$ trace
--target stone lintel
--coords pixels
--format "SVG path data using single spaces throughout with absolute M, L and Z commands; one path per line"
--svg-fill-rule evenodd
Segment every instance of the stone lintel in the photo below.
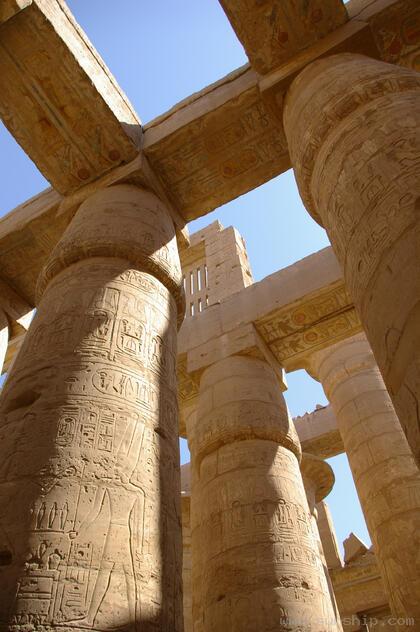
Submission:
M 300 50 L 309 46 L 344 23 L 348 18 L 346 10 L 341 0 L 325 0 L 321 3 L 313 2 L 298 3 L 294 0 L 284 0 L 280 3 L 266 3 L 255 0 L 219 0 L 237 36 L 243 45 L 253 67 L 261 74 L 265 74 L 286 60 L 290 59 Z
M 288 371 L 305 367 L 309 356 L 315 349 L 329 346 L 335 340 L 344 339 L 360 330 L 360 323 L 344 285 L 332 248 L 326 248 L 277 272 L 221 301 L 218 306 L 210 306 L 203 313 L 184 322 L 179 338 L 179 353 L 189 352 L 198 347 L 204 354 L 210 354 L 212 342 L 228 333 L 236 339 L 243 326 L 253 323 L 261 338 L 268 347 L 278 363 Z
M 225 203 L 251 190 L 290 168 L 290 163 L 282 123 L 269 111 L 261 97 L 258 87 L 258 75 L 247 66 L 238 70 L 179 104 L 167 113 L 145 125 L 143 150 L 171 200 L 187 222 L 204 215 Z
M 0 100 L 0 115 L 8 129 L 56 190 L 64 194 L 68 194 L 121 164 L 133 160 L 140 148 L 142 132 L 140 122 L 130 104 L 100 57 L 64 3 L 47 0 L 33 0 L 27 7 L 2 24 L 0 32 L 0 72 L 3 79 Z
M 258 84 L 262 95 L 272 112 L 281 118 L 283 113 L 283 99 L 290 85 L 294 79 L 307 65 L 320 58 L 331 55 L 344 52 L 355 52 L 379 59 L 380 55 L 374 40 L 369 23 L 360 21 L 355 19 L 348 22 L 319 41 L 309 48 L 302 50 L 290 60 L 263 77 Z
M 370 551 L 361 558 L 355 562 L 347 565 L 341 568 L 330 569 L 330 575 L 332 580 L 336 598 L 341 617 L 350 617 L 354 614 L 367 611 L 388 605 L 388 601 L 386 596 L 374 553 Z
M 287 387 L 285 379 L 284 369 L 281 366 L 257 331 L 253 323 L 249 322 L 231 331 L 222 334 L 198 347 L 194 348 L 187 352 L 187 373 L 201 373 L 204 369 L 221 360 L 229 357 L 233 355 L 247 355 L 264 360 L 271 366 L 277 378 L 281 391 L 285 391 Z M 213 309 L 219 310 L 221 305 L 215 305 Z
M 147 124 L 143 136 L 143 150 L 148 159 L 150 168 L 156 175 L 153 187 L 160 197 L 156 181 L 171 201 L 171 208 L 182 214 L 183 221 L 189 221 L 205 214 L 290 168 L 290 160 L 282 126 L 261 95 L 258 84 L 260 76 L 247 65 L 182 101 L 166 113 Z M 6 241 L 7 248 L 0 247 L 0 262 L 3 276 L 28 300 L 33 297 L 36 279 L 50 249 L 59 239 L 71 216 L 54 217 L 51 212 L 51 197 L 60 198 L 59 194 L 48 191 L 20 206 L 0 221 L 0 246 Z M 346 28 L 352 23 L 369 22 L 375 44 L 379 51 L 381 59 L 416 69 L 420 68 L 420 43 L 415 35 L 420 19 L 418 0 L 353 0 L 347 5 L 351 19 Z M 77 25 L 70 21 L 70 30 L 81 46 L 88 45 L 90 66 L 98 70 L 98 76 L 115 85 Z M 19 114 L 21 106 L 16 103 L 16 115 L 13 121 L 13 133 L 17 141 L 29 123 Z M 39 140 L 39 150 L 45 157 L 61 151 L 51 144 L 50 136 L 35 135 Z M 58 170 L 56 178 L 60 178 L 61 161 L 51 157 L 49 168 Z M 108 93 L 119 102 L 123 97 L 113 86 Z M 16 211 L 19 215 L 20 234 L 17 240 L 14 218 Z M 124 156 L 136 172 L 135 151 L 135 156 Z M 93 102 L 97 97 L 90 93 L 93 83 L 86 94 Z M 34 8 L 29 6 L 21 13 L 25 15 Z M 107 115 L 99 129 L 100 133 L 107 121 Z M 88 183 L 78 181 L 76 189 Z M 37 217 L 36 223 L 31 213 L 32 207 Z M 0 31 L 0 41 L 3 41 L 3 27 Z M 10 23 L 21 18 L 18 13 Z M 122 134 L 120 127 L 116 138 Z M 9 271 L 4 274 L 4 265 Z M 38 167 L 43 170 L 38 160 Z
M 312 412 L 294 418 L 294 423 L 299 436 L 303 451 L 317 456 L 323 459 L 330 458 L 344 452 L 344 446 L 337 424 L 336 418 L 330 405 L 323 407 L 318 407 Z
M 5 313 L 10 321 L 15 321 L 23 330 L 27 330 L 32 319 L 33 313 L 33 308 L 11 287 L 2 279 L 0 277 L 0 307 Z
M 31 4 L 33 0 L 2 0 L 2 3 L 0 7 L 0 24 L 8 20 Z

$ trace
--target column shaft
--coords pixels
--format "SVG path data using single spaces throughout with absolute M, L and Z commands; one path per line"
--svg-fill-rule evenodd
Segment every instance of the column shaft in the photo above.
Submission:
M 0 422 L 0 548 L 9 560 L 0 567 L 0 621 L 4 628 L 50 630 L 55 624 L 71 629 L 182 630 L 180 495 L 176 381 L 175 377 L 177 309 L 176 298 L 181 307 L 181 277 L 172 222 L 165 208 L 153 194 L 132 186 L 120 185 L 96 193 L 82 205 L 49 260 L 39 283 L 43 294 L 36 315 L 3 393 Z
M 420 475 L 365 336 L 359 335 L 314 354 L 310 369 L 319 379 L 334 410 L 375 552 L 393 613 L 399 617 L 415 617 L 420 623 Z
M 331 491 L 335 481 L 335 477 L 331 466 L 326 462 L 320 458 L 308 453 L 302 453 L 301 469 L 302 477 L 311 517 L 311 524 L 315 541 L 317 545 L 324 575 L 328 588 L 332 606 L 336 619 L 337 630 L 342 630 L 342 627 L 331 578 L 329 572 L 321 540 L 318 524 L 318 514 L 316 505 L 324 499 Z
M 286 99 L 284 119 L 290 152 L 302 198 L 309 212 L 324 226 L 343 269 L 346 282 L 407 438 L 416 457 L 420 458 L 420 207 L 420 75 L 414 71 L 353 54 L 342 54 L 319 60 L 309 65 L 293 82 Z
M 338 630 L 316 543 L 312 533 L 311 520 L 299 467 L 300 446 L 273 371 L 265 362 L 253 358 L 235 356 L 222 361 L 205 370 L 201 380 L 197 419 L 193 427 L 188 429 L 192 460 L 191 518 L 193 609 L 194 632 L 268 632 L 272 630 L 307 631 Z

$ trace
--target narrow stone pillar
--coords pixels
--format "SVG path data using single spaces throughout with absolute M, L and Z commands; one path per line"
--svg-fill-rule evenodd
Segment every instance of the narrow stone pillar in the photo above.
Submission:
M 182 571 L 183 585 L 183 602 L 184 624 L 184 632 L 193 632 L 192 615 L 192 593 L 191 570 L 192 563 L 191 552 L 191 538 L 190 517 L 191 513 L 190 504 L 190 464 L 187 463 L 181 466 L 181 500 L 182 522 L 183 558 L 183 567 Z
M 317 544 L 322 565 L 326 588 L 329 593 L 333 610 L 336 618 L 337 629 L 342 630 L 341 622 L 335 597 L 332 582 L 329 573 L 320 536 L 318 525 L 318 513 L 316 505 L 322 501 L 332 490 L 335 480 L 334 472 L 329 464 L 319 457 L 307 453 L 303 453 L 300 467 L 309 508 L 311 516 L 311 521 L 314 538 Z
M 21 630 L 81 629 L 147 631 L 182 630 L 180 495 L 176 378 L 175 374 L 177 323 L 183 312 L 180 269 L 173 224 L 166 209 L 154 194 L 130 185 L 119 185 L 97 192 L 82 204 L 43 270 L 39 284 L 41 300 L 2 397 L 0 409 L 0 621 L 4 629 Z
M 334 410 L 357 490 L 392 611 L 396 617 L 416 617 L 420 623 L 420 475 L 368 343 L 364 335 L 360 334 L 314 354 L 311 360 L 311 373 L 319 379 Z
M 324 500 L 316 504 L 317 514 L 317 523 L 320 537 L 328 569 L 342 568 L 343 562 L 330 510 L 328 504 Z
M 267 363 L 252 357 L 233 356 L 222 360 L 205 369 L 201 378 L 198 410 L 195 423 L 189 423 L 187 427 L 191 456 L 191 516 L 193 615 L 194 632 L 267 632 L 277 630 L 322 632 L 337 630 L 316 542 L 313 536 L 309 511 L 299 467 L 300 445 L 273 370 Z
M 347 53 L 321 59 L 307 66 L 291 85 L 285 101 L 284 122 L 290 153 L 302 199 L 311 215 L 325 227 L 337 257 L 342 266 L 346 282 L 407 438 L 416 458 L 420 458 L 420 189 L 419 167 L 420 159 L 420 73 L 358 55 Z
M 0 309 L 0 376 L 3 371 L 3 366 L 5 359 L 7 351 L 9 339 L 9 323 L 6 315 L 3 310 Z

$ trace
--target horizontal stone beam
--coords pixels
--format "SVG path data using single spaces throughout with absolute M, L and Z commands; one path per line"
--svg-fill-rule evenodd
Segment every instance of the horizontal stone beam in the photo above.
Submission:
M 57 138 L 69 128 L 54 119 L 50 133 L 42 130 L 49 117 L 44 111 L 33 128 L 29 118 L 33 113 L 31 102 L 21 98 L 19 90 L 33 90 L 37 80 L 53 95 L 55 84 L 35 75 L 41 70 L 59 82 L 51 62 L 35 55 L 31 66 L 34 76 L 26 87 L 24 74 L 17 79 L 16 90 L 7 82 L 7 89 L 0 97 L 0 112 L 9 128 L 45 175 L 67 194 L 62 206 L 63 212 L 56 213 L 61 196 L 49 190 L 22 205 L 0 221 L 0 263 L 3 277 L 30 302 L 34 302 L 36 279 L 50 249 L 58 240 L 71 217 L 76 203 L 92 191 L 93 186 L 106 186 L 113 182 L 131 180 L 149 185 L 168 201 L 177 224 L 194 219 L 243 194 L 290 168 L 290 160 L 281 122 L 281 102 L 274 113 L 266 94 L 271 90 L 265 85 L 265 97 L 260 93 L 260 76 L 247 65 L 180 103 L 145 126 L 143 134 L 143 155 L 131 150 L 133 143 L 132 132 L 139 133 L 135 116 L 95 51 L 67 12 L 57 13 L 58 3 L 35 0 L 0 27 L 0 58 L 4 58 L 11 69 L 10 52 L 5 44 L 20 20 L 36 20 L 44 10 L 50 17 L 44 34 L 38 33 L 35 38 L 44 37 L 42 44 L 52 52 L 69 41 L 69 63 L 82 82 L 83 100 L 73 93 L 75 110 L 70 106 L 67 124 L 73 126 L 68 140 Z M 367 25 L 381 59 L 420 69 L 420 42 L 417 35 L 420 16 L 417 0 L 352 0 L 346 5 L 350 19 L 345 26 L 351 40 L 354 25 Z M 101 135 L 102 129 L 113 130 L 117 125 L 118 133 L 111 135 L 116 141 L 129 144 L 130 149 L 123 158 L 127 163 L 123 168 L 101 163 L 101 157 L 88 180 L 74 178 L 76 161 L 72 148 L 65 142 L 91 142 L 86 126 L 85 109 L 95 114 L 96 139 L 91 146 L 101 153 L 107 145 Z M 283 78 L 296 71 L 296 55 L 282 65 Z M 48 161 L 45 167 L 27 147 L 35 142 L 40 159 Z M 94 80 L 86 92 L 83 82 L 90 74 Z M 20 34 L 11 53 L 17 55 L 21 40 Z M 14 107 L 2 107 L 9 95 Z M 77 81 L 69 81 L 75 91 L 79 89 Z M 64 188 L 57 184 L 63 177 L 66 182 Z M 311 46 L 305 54 L 311 59 Z M 93 177 L 96 185 L 88 184 Z M 99 105 L 102 113 L 96 116 Z
M 2 89 L 0 95 L 0 116 L 11 133 L 57 191 L 67 194 L 118 166 L 135 158 L 141 145 L 142 132 L 140 122 L 130 104 L 100 57 L 69 11 L 65 2 L 58 0 L 33 0 L 29 3 L 7 0 L 3 12 L 10 17 L 0 27 L 0 73 L 2 77 Z
M 216 304 L 206 308 L 203 312 L 185 320 L 179 334 L 178 384 L 181 407 L 181 419 L 183 423 L 183 409 L 187 410 L 193 406 L 198 393 L 200 375 L 203 369 L 216 361 L 231 354 L 245 354 L 267 359 L 264 350 L 276 365 L 290 371 L 306 367 L 311 353 L 353 335 L 361 330 L 360 322 L 345 288 L 340 269 L 331 248 L 326 248 L 249 286 Z M 318 447 L 315 440 L 306 450 L 324 457 L 342 452 L 341 440 L 334 429 L 328 440 L 320 439 Z M 256 342 L 256 331 L 259 343 Z
M 333 410 L 329 405 L 324 407 L 317 407 L 314 411 L 293 419 L 302 447 L 302 451 L 319 457 L 325 459 L 335 456 L 344 452 L 344 447 Z
M 350 617 L 361 612 L 368 612 L 377 608 L 388 608 L 388 600 L 386 596 L 374 553 L 370 550 L 366 555 L 354 562 L 341 568 L 330 569 L 330 574 L 339 611 L 342 618 Z M 347 628 L 354 630 L 359 628 Z
M 6 21 L 15 15 L 15 14 L 29 6 L 32 2 L 32 0 L 2 0 L 0 7 L 0 24 Z
M 252 323 L 280 366 L 290 371 L 305 367 L 306 360 L 314 350 L 322 348 L 356 333 L 361 327 L 352 302 L 344 286 L 341 271 L 332 250 L 328 247 L 301 260 L 245 288 L 215 305 L 209 307 L 200 314 L 185 321 L 179 335 L 179 354 L 189 354 L 191 371 L 198 371 L 212 362 L 212 344 L 222 348 L 229 344 L 230 336 L 239 342 L 238 334 L 245 326 Z M 236 341 L 236 353 L 240 349 Z M 223 336 L 222 343 L 217 341 Z
M 219 0 L 238 38 L 243 45 L 252 65 L 259 73 L 264 74 L 277 67 L 288 60 L 303 48 L 308 47 L 344 23 L 348 18 L 346 10 L 342 0 L 323 0 L 322 3 L 316 2 L 296 2 L 296 0 L 285 0 L 281 2 L 265 3 L 258 0 Z

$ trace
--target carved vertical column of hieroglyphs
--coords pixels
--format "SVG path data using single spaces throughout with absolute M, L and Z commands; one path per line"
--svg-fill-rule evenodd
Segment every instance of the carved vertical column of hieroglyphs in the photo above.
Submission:
M 284 118 L 290 153 L 302 198 L 308 210 L 326 229 L 335 252 L 343 268 L 346 282 L 400 420 L 416 458 L 420 458 L 420 114 L 420 75 L 414 71 L 370 59 L 360 55 L 342 54 L 319 60 L 311 64 L 294 80 L 286 98 Z
M 56 623 L 69 629 L 82 629 L 182 630 L 180 498 L 176 381 L 175 376 L 177 321 L 183 314 L 180 268 L 173 224 L 167 210 L 154 194 L 130 185 L 118 185 L 93 194 L 81 206 L 45 266 L 39 282 L 40 300 L 37 313 L 3 393 L 0 410 L 0 545 L 4 562 L 0 567 L 0 622 L 16 630 L 49 628 Z
M 316 505 L 322 501 L 331 491 L 335 481 L 335 477 L 332 469 L 330 465 L 322 459 L 314 455 L 304 452 L 300 466 L 305 490 L 311 517 L 311 521 L 314 537 L 317 543 L 320 557 L 322 563 L 325 582 L 329 592 L 337 622 L 337 629 L 342 630 L 341 622 L 335 597 L 332 582 L 329 573 L 318 526 L 318 513 Z
M 398 617 L 415 617 L 420 623 L 420 474 L 399 422 L 368 343 L 364 335 L 360 334 L 316 353 L 311 358 L 311 373 L 319 379 L 334 410 L 357 490 L 392 611 Z
M 266 632 L 276 630 L 323 632 L 338 629 L 324 576 L 317 545 L 312 533 L 311 520 L 299 466 L 300 444 L 273 369 L 265 362 L 252 357 L 233 356 L 222 360 L 205 369 L 201 378 L 198 411 L 187 421 L 187 431 L 192 458 L 191 521 L 193 613 L 194 632 Z

